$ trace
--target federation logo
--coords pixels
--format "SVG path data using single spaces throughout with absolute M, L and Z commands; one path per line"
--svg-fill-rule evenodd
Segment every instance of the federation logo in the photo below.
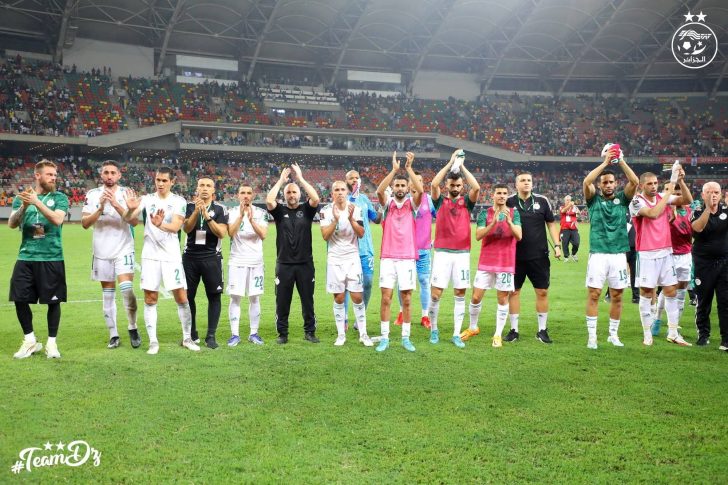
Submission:
M 701 10 L 700 14 L 690 14 L 684 15 L 686 23 L 677 28 L 673 36 L 671 44 L 671 49 L 674 57 L 681 65 L 689 69 L 700 69 L 705 67 L 711 63 L 717 55 L 718 47 L 718 41 L 715 33 L 705 22 L 706 15 Z M 697 22 L 694 22 L 694 17 L 697 17 Z

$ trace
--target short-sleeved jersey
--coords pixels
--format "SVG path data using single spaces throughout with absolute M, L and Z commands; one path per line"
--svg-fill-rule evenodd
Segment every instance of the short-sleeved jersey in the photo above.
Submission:
M 48 221 L 44 215 L 33 205 L 29 205 L 19 226 L 22 236 L 18 259 L 24 261 L 63 261 L 62 236 L 62 226 L 57 226 Z M 60 192 L 56 191 L 37 196 L 46 207 L 54 211 L 59 210 L 68 213 L 69 202 L 67 196 Z M 22 206 L 22 201 L 19 197 L 15 197 L 13 203 L 13 213 Z
M 313 261 L 312 246 L 311 226 L 318 209 L 311 206 L 307 201 L 292 209 L 283 204 L 277 204 L 275 208 L 269 211 L 276 223 L 276 234 L 277 262 L 287 264 L 299 264 Z
M 257 266 L 264 263 L 263 256 L 263 241 L 254 230 L 250 222 L 247 217 L 242 219 L 238 231 L 231 239 L 231 243 L 229 261 L 230 265 L 237 266 Z M 252 220 L 259 226 L 265 228 L 268 226 L 267 212 L 255 206 L 252 206 Z M 236 206 L 229 215 L 229 221 L 234 223 L 237 219 L 240 212 L 240 206 Z
M 515 208 L 519 213 L 522 229 L 522 239 L 517 243 L 516 258 L 519 262 L 548 257 L 549 252 L 546 228 L 545 224 L 554 222 L 555 220 L 551 204 L 545 196 L 534 193 L 525 200 L 521 200 L 517 193 L 508 197 L 506 205 Z
M 606 199 L 601 194 L 597 194 L 586 202 L 590 220 L 590 253 L 615 254 L 624 253 L 630 250 L 629 236 L 626 222 L 630 202 L 623 191 L 618 191 L 612 199 Z
M 437 213 L 435 228 L 435 235 L 434 248 L 439 251 L 458 252 L 469 252 L 471 245 L 471 230 L 470 215 L 475 205 L 469 197 L 459 196 L 455 199 L 451 199 L 440 194 L 440 197 L 432 200 Z
M 128 254 L 134 251 L 133 229 L 111 205 L 107 202 L 102 213 L 93 226 L 93 254 L 97 259 L 113 260 Z M 97 211 L 100 205 L 100 199 L 106 187 L 97 187 L 87 193 L 82 211 L 85 214 L 91 214 Z M 118 185 L 113 197 L 126 211 L 125 188 Z
M 695 232 L 694 237 L 692 251 L 693 257 L 709 260 L 718 260 L 728 258 L 728 206 L 721 202 L 718 206 L 716 213 L 709 216 L 707 224 L 701 232 Z M 693 212 L 691 220 L 693 222 L 702 216 L 704 209 L 702 205 Z
M 370 225 L 370 222 L 374 222 L 377 218 L 378 215 L 370 199 L 365 194 L 360 194 L 355 197 L 351 195 L 348 197 L 349 202 L 352 202 L 358 206 L 362 215 L 362 224 L 364 228 L 364 233 L 363 237 L 359 239 L 358 243 L 360 256 L 366 256 L 373 257 L 374 251 Z
M 478 263 L 478 271 L 497 272 L 515 273 L 515 258 L 517 241 L 507 221 L 504 219 L 499 220 L 486 236 L 481 240 L 481 250 Z M 478 228 L 485 227 L 492 223 L 495 212 L 493 206 L 479 213 L 477 223 Z M 519 212 L 513 208 L 509 208 L 511 217 L 514 225 L 521 226 L 520 216 Z
M 198 216 L 197 223 L 191 232 L 187 234 L 186 244 L 184 250 L 184 258 L 199 260 L 210 258 L 222 258 L 221 248 L 222 246 L 222 239 L 215 235 L 209 227 L 208 222 L 202 217 Z M 208 217 L 219 224 L 228 224 L 228 212 L 226 207 L 215 201 L 211 201 L 207 209 Z M 187 203 L 185 218 L 191 217 L 196 207 L 194 203 Z M 197 230 L 201 230 L 205 232 L 205 244 L 197 244 Z
M 141 207 L 145 215 L 144 242 L 142 252 L 142 259 L 148 259 L 167 262 L 181 262 L 180 238 L 178 234 L 165 231 L 155 226 L 151 220 L 152 216 L 161 209 L 165 211 L 164 223 L 170 223 L 175 216 L 185 216 L 187 202 L 180 196 L 170 193 L 163 199 L 159 197 L 157 193 L 153 193 L 142 196 Z
M 333 213 L 333 205 L 329 204 L 322 209 L 321 214 L 321 227 L 326 227 L 334 223 L 337 224 L 334 232 L 327 242 L 328 252 L 328 259 L 334 258 L 339 259 L 359 255 L 358 243 L 359 239 L 353 229 L 348 217 L 348 204 L 346 209 L 340 211 L 336 222 Z M 358 206 L 354 207 L 353 218 L 357 223 L 362 224 L 362 215 Z

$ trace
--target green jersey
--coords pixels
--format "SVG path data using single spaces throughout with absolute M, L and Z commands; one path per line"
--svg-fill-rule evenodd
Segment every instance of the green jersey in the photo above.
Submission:
M 601 194 L 595 195 L 587 204 L 590 220 L 590 253 L 618 254 L 628 252 L 630 248 L 627 227 L 627 217 L 629 206 L 629 202 L 623 191 L 618 191 L 612 200 L 605 199 Z
M 28 205 L 19 227 L 22 233 L 22 238 L 19 252 L 18 260 L 29 261 L 63 261 L 63 255 L 61 235 L 62 235 L 62 226 L 57 226 L 49 222 L 43 214 L 34 205 Z M 57 191 L 38 196 L 39 200 L 50 209 L 68 212 L 69 204 L 67 196 L 60 192 Z M 20 197 L 15 197 L 13 203 L 13 211 L 17 210 L 23 205 Z

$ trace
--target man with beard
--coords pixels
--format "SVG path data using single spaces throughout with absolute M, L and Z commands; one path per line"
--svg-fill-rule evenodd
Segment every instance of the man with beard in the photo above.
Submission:
M 361 181 L 359 173 L 355 170 L 350 170 L 346 175 L 346 185 L 349 191 L 348 201 L 358 206 L 362 216 L 362 225 L 364 229 L 364 234 L 358 241 L 358 248 L 363 279 L 363 300 L 365 307 L 368 306 L 371 295 L 372 285 L 374 270 L 374 251 L 370 226 L 370 222 L 378 225 L 381 221 L 381 213 L 375 210 L 373 205 L 368 196 L 360 192 L 361 188 Z M 348 290 L 344 303 L 345 307 L 344 311 L 345 315 L 345 326 L 348 325 Z
M 208 302 L 208 324 L 205 345 L 212 350 L 218 348 L 216 333 L 221 311 L 221 295 L 223 291 L 223 278 L 221 244 L 227 232 L 228 215 L 226 207 L 213 200 L 215 189 L 214 181 L 208 177 L 203 177 L 198 180 L 195 201 L 187 204 L 185 221 L 183 227 L 187 237 L 182 259 L 187 285 L 187 292 L 191 315 L 191 339 L 196 343 L 200 343 L 196 325 L 196 306 L 195 299 L 200 280 L 203 281 Z
M 228 232 L 231 238 L 231 244 L 229 260 L 228 292 L 230 296 L 229 317 L 232 334 L 226 345 L 233 347 L 240 343 L 239 331 L 241 298 L 247 295 L 249 300 L 249 306 L 248 310 L 250 331 L 248 341 L 257 345 L 263 345 L 264 341 L 258 334 L 261 313 L 260 298 L 264 291 L 264 275 L 263 242 L 267 234 L 268 222 L 266 212 L 252 204 L 254 196 L 252 185 L 242 185 L 239 189 L 238 194 L 239 206 L 232 210 L 229 220 Z
M 267 208 L 276 223 L 276 244 L 277 252 L 276 275 L 276 325 L 278 333 L 277 344 L 284 344 L 288 343 L 289 317 L 294 285 L 297 289 L 301 302 L 304 324 L 304 339 L 312 343 L 320 343 L 315 334 L 316 324 L 314 305 L 315 281 L 315 270 L 313 261 L 311 228 L 319 203 L 319 197 L 316 191 L 303 177 L 300 167 L 295 163 L 289 168 L 285 168 L 282 172 L 280 178 L 267 194 L 266 202 Z M 278 203 L 276 198 L 284 183 L 285 206 Z M 308 202 L 301 203 L 301 187 L 307 192 Z M 298 183 L 287 183 L 289 176 L 293 173 Z
M 189 350 L 197 352 L 201 349 L 191 338 L 191 314 L 186 289 L 187 284 L 183 267 L 178 234 L 183 225 L 187 203 L 185 199 L 171 192 L 175 179 L 169 166 L 162 166 L 155 173 L 155 192 L 139 198 L 130 190 L 124 219 L 132 225 L 139 224 L 139 216 L 143 214 L 144 224 L 144 240 L 142 252 L 141 277 L 141 287 L 144 291 L 144 319 L 150 342 L 147 354 L 156 355 L 160 349 L 157 337 L 157 306 L 160 286 L 171 292 L 177 305 L 177 311 L 181 326 L 183 339 L 181 345 Z
M 36 164 L 34 172 L 35 186 L 19 193 L 13 201 L 13 209 L 8 222 L 10 229 L 20 228 L 22 235 L 18 258 L 14 267 L 10 285 L 10 301 L 14 301 L 17 316 L 24 334 L 24 340 L 19 350 L 14 354 L 14 358 L 20 359 L 29 357 L 42 349 L 42 344 L 37 342 L 32 323 L 33 317 L 30 304 L 44 304 L 48 306 L 47 314 L 48 338 L 45 351 L 48 358 L 61 358 L 56 341 L 61 315 L 60 303 L 66 301 L 67 292 L 62 244 L 62 227 L 69 205 L 67 196 L 56 191 L 57 169 L 55 163 L 44 159 Z
M 363 300 L 363 281 L 361 262 L 358 249 L 358 240 L 364 235 L 363 218 L 359 207 L 347 200 L 347 187 L 343 181 L 335 181 L 332 186 L 332 203 L 321 211 L 320 227 L 323 239 L 327 242 L 327 269 L 326 284 L 327 292 L 332 293 L 334 298 L 333 312 L 338 335 L 334 345 L 339 346 L 344 345 L 346 338 L 344 296 L 346 290 L 350 293 L 354 306 L 354 311 L 360 342 L 369 347 L 373 345 L 367 334 L 366 325 L 366 309 Z
M 429 342 L 436 345 L 439 341 L 438 319 L 440 299 L 443 291 L 452 281 L 454 292 L 454 307 L 453 312 L 454 326 L 451 340 L 456 347 L 461 348 L 465 347 L 460 334 L 465 313 L 465 294 L 470 285 L 470 263 L 471 229 L 470 216 L 480 194 L 480 187 L 476 180 L 464 165 L 462 152 L 459 148 L 452 155 L 449 161 L 434 177 L 431 184 L 431 195 L 437 214 L 435 231 L 434 254 L 432 266 L 431 289 L 429 307 L 429 316 L 431 327 Z M 441 192 L 440 185 L 446 176 L 446 197 Z M 464 180 L 469 186 L 467 197 L 460 194 L 464 189 Z M 457 159 L 459 167 L 456 172 L 452 169 Z
M 120 346 L 120 339 L 117 326 L 117 309 L 115 295 L 117 279 L 118 280 L 128 321 L 128 330 L 132 347 L 137 348 L 142 344 L 137 327 L 137 303 L 133 288 L 133 282 L 135 267 L 135 254 L 132 227 L 122 218 L 126 209 L 126 189 L 118 185 L 121 175 L 117 162 L 108 159 L 101 165 L 101 178 L 103 186 L 91 190 L 87 193 L 82 213 L 82 226 L 85 230 L 93 226 L 93 246 L 92 279 L 101 283 L 103 298 L 102 310 L 110 339 L 108 345 L 109 350 Z
M 719 350 L 728 352 L 728 206 L 721 202 L 721 187 L 717 182 L 711 181 L 702 186 L 702 207 L 695 211 L 692 218 L 692 227 L 694 234 L 692 253 L 695 271 L 695 289 L 697 301 L 696 316 L 696 325 L 698 332 L 697 346 L 708 346 L 711 327 L 710 315 L 714 294 L 716 298 L 721 341 Z
M 406 197 L 408 190 L 408 177 L 400 173 L 400 164 L 394 151 L 392 158 L 392 170 L 381 182 L 376 190 L 380 204 L 385 207 L 382 223 L 383 229 L 380 269 L 380 286 L 382 294 L 380 315 L 382 337 L 375 351 L 384 352 L 389 346 L 389 337 L 392 293 L 396 285 L 401 295 L 403 312 L 402 337 L 402 346 L 411 353 L 416 350 L 410 340 L 411 324 L 411 297 L 415 284 L 416 261 L 415 222 L 416 208 L 420 205 L 423 189 L 412 168 L 414 154 L 408 151 L 406 155 L 406 168 L 407 174 L 414 185 L 414 191 L 411 198 Z M 386 190 L 392 185 L 392 198 L 388 200 Z
M 638 252 L 638 273 L 636 278 L 640 291 L 640 299 L 639 308 L 644 337 L 643 344 L 650 347 L 654 342 L 651 330 L 653 319 L 652 304 L 657 286 L 662 286 L 665 294 L 665 307 L 668 323 L 667 340 L 680 346 L 690 346 L 678 332 L 679 309 L 676 297 L 677 279 L 675 270 L 670 229 L 669 213 L 666 209 L 668 205 L 686 205 L 692 202 L 692 196 L 684 181 L 684 170 L 678 166 L 677 180 L 682 194 L 680 198 L 673 194 L 676 184 L 672 182 L 667 183 L 663 193 L 658 193 L 658 177 L 650 172 L 643 173 L 639 180 L 642 190 L 630 203 L 630 213 L 633 218 L 636 234 L 636 248 Z
M 623 290 L 630 285 L 626 253 L 630 250 L 629 236 L 625 220 L 628 210 L 629 202 L 634 195 L 639 181 L 636 175 L 623 159 L 618 157 L 619 152 L 605 154 L 603 162 L 586 176 L 583 182 L 583 191 L 591 223 L 590 228 L 590 253 L 587 267 L 586 284 L 588 291 L 586 310 L 586 322 L 588 333 L 587 348 L 597 349 L 597 327 L 599 299 L 605 280 L 608 284 L 608 294 L 610 295 L 609 332 L 608 342 L 617 347 L 623 347 L 618 335 L 623 304 L 622 300 Z M 607 168 L 615 157 L 619 158 L 618 165 L 629 181 L 623 190 L 617 192 L 615 173 Z M 593 185 L 599 177 L 599 194 Z

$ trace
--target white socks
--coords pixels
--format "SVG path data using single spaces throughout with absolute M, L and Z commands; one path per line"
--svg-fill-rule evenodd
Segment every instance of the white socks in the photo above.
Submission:
M 28 334 L 24 335 L 24 342 L 31 343 L 36 343 L 37 341 L 33 331 Z
M 597 339 L 597 324 L 598 316 L 586 316 L 586 324 L 588 333 L 588 337 L 589 341 L 595 342 Z
M 546 312 L 542 313 L 537 313 L 538 329 L 539 331 L 548 329 L 547 328 L 547 322 L 548 314 L 549 313 Z
M 366 307 L 363 301 L 359 304 L 353 303 L 353 309 L 356 323 L 358 328 L 359 334 L 361 336 L 367 335 L 366 322 Z
M 389 338 L 390 326 L 390 322 L 388 321 L 381 321 L 380 325 L 381 329 L 381 335 L 383 339 L 387 339 Z
M 469 308 L 470 321 L 469 324 L 469 329 L 475 331 L 478 327 L 478 321 L 482 308 L 482 301 L 477 304 L 470 303 Z
M 431 297 L 428 311 L 429 319 L 430 317 L 431 330 L 438 330 L 438 322 L 439 306 L 440 302 L 438 298 L 438 300 L 433 300 Z
M 137 328 L 137 315 L 138 307 L 136 297 L 133 290 L 133 283 L 130 281 L 125 281 L 118 284 L 121 292 L 124 306 L 126 311 L 128 322 L 128 329 L 132 330 Z
M 144 308 L 144 318 L 145 324 L 147 331 L 149 337 L 150 343 L 158 343 L 157 336 L 157 305 L 155 304 L 150 305 L 145 303 Z
M 653 316 L 652 307 L 652 302 L 651 298 L 640 296 L 639 307 L 640 317 L 644 335 L 647 340 L 651 340 L 651 329 Z
M 678 316 L 678 323 L 682 316 L 684 309 L 687 292 L 687 289 L 677 289 L 677 291 L 676 295 L 679 313 Z
M 105 323 L 109 332 L 110 338 L 118 337 L 118 332 L 116 318 L 117 320 L 117 311 L 115 297 L 115 288 L 103 288 L 103 303 L 102 305 Z
M 465 297 L 454 296 L 454 323 L 453 336 L 458 337 L 461 331 L 465 313 Z
M 609 321 L 609 335 L 614 337 L 618 336 L 618 332 L 620 324 L 620 320 L 618 319 L 614 319 L 610 318 Z
M 181 304 L 177 304 L 177 309 L 182 329 L 183 336 L 183 340 L 191 339 L 191 312 L 189 302 L 186 302 Z
M 411 322 L 403 322 L 402 327 L 402 338 L 409 338 L 411 333 Z
M 519 314 L 510 314 L 510 321 L 511 329 L 515 331 L 515 332 L 519 332 Z
M 243 297 L 236 295 L 230 295 L 230 301 L 228 309 L 228 314 L 230 325 L 232 335 L 239 336 L 239 327 L 241 308 L 240 310 L 241 298 Z
M 501 336 L 507 320 L 509 307 L 507 303 L 503 305 L 497 304 L 496 321 L 496 327 L 495 336 Z
M 260 296 L 256 295 L 257 296 L 250 296 L 249 299 L 249 310 L 248 310 L 250 326 L 250 335 L 257 334 L 259 329 L 261 311 L 260 300 Z M 239 322 L 239 313 L 240 315 L 239 304 L 240 302 L 238 300 L 238 324 Z
M 668 338 L 673 337 L 677 337 L 678 331 L 679 313 L 680 315 L 677 299 L 676 297 L 671 297 L 665 296 L 665 307 L 667 315 L 668 325 Z
M 336 328 L 339 336 L 345 335 L 345 307 L 343 303 L 340 304 L 335 302 L 333 304 L 333 310 Z

